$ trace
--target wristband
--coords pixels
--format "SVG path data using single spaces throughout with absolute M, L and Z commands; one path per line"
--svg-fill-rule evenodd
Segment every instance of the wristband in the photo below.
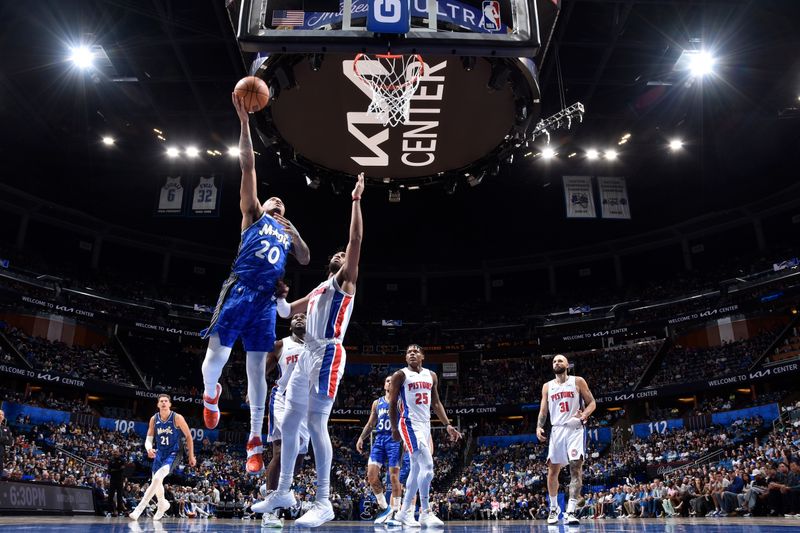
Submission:
M 288 318 L 291 314 L 291 307 L 288 303 L 285 298 L 278 298 L 276 302 L 276 307 L 278 315 L 283 318 Z
M 352 196 L 352 201 L 360 201 L 361 197 L 359 196 Z

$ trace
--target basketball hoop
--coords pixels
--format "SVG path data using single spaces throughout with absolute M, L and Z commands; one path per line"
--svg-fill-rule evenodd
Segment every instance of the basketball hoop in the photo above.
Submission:
M 420 79 L 424 74 L 424 64 L 422 56 L 418 54 L 403 55 L 395 54 L 377 54 L 373 58 L 362 52 L 356 55 L 353 67 L 358 78 L 372 88 L 372 100 L 367 111 L 373 115 L 385 125 L 389 125 L 393 127 L 406 122 L 409 116 L 410 99 L 415 93 L 419 85 Z

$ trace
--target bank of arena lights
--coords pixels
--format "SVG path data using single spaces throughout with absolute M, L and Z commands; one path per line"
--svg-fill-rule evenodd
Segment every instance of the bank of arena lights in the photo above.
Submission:
M 537 137 L 546 136 L 548 144 L 552 132 L 561 129 L 565 129 L 570 130 L 574 122 L 582 123 L 585 110 L 582 103 L 578 102 L 570 106 L 547 118 L 539 121 L 536 127 L 533 131 L 529 140 L 534 141 Z

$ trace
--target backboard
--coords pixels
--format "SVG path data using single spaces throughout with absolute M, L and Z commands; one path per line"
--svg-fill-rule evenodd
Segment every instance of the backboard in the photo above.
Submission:
M 481 56 L 535 57 L 541 42 L 537 2 L 533 0 L 242 0 L 237 23 L 237 37 L 243 51 L 293 53 L 365 52 L 430 53 Z M 546 0 L 545 6 L 553 5 L 556 11 L 557 2 Z

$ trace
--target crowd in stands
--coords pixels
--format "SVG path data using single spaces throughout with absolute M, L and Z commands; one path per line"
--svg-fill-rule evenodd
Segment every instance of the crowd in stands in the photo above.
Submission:
M 621 450 L 588 449 L 584 477 L 585 495 L 581 502 L 581 515 L 587 518 L 725 514 L 798 514 L 797 495 L 790 487 L 798 485 L 800 441 L 800 407 L 787 406 L 783 415 L 792 422 L 773 430 L 759 418 L 739 420 L 728 426 L 713 426 L 703 429 L 679 429 L 631 440 Z M 533 519 L 546 517 L 547 504 L 543 498 L 546 475 L 545 446 L 523 442 L 506 447 L 478 447 L 470 463 L 462 467 L 469 434 L 460 443 L 450 443 L 437 431 L 434 436 L 436 473 L 432 501 L 445 519 Z M 139 436 L 69 423 L 32 425 L 24 420 L 11 421 L 15 440 L 6 457 L 6 475 L 11 479 L 91 487 L 102 504 L 108 493 L 107 461 L 117 449 L 129 464 L 125 500 L 130 508 L 141 497 L 150 471 Z M 242 445 L 204 441 L 196 443 L 197 466 L 181 468 L 169 481 L 166 495 L 174 503 L 168 514 L 190 517 L 221 516 L 254 517 L 247 507 L 257 498 L 262 479 L 245 475 Z M 360 427 L 332 426 L 332 437 L 335 453 L 332 479 L 338 519 L 355 519 L 371 516 L 365 505 L 372 497 L 365 480 L 366 458 L 355 451 L 355 439 Z M 308 503 L 314 497 L 313 457 L 307 456 L 297 480 L 298 500 Z M 647 478 L 647 466 L 668 464 L 689 466 L 659 479 Z M 517 423 L 481 425 L 481 433 L 514 433 Z M 713 465 L 695 466 L 691 462 L 719 449 Z M 80 407 L 67 400 L 52 398 L 65 407 Z M 10 391 L 3 397 L 18 400 Z
M 677 346 L 672 347 L 661 362 L 661 366 L 650 382 L 652 386 L 689 381 L 697 381 L 746 371 L 759 356 L 767 349 L 774 339 L 776 332 L 767 330 L 748 339 L 725 343 L 719 346 L 706 348 Z
M 24 357 L 38 370 L 58 372 L 79 379 L 92 379 L 126 385 L 133 386 L 133 379 L 125 368 L 121 365 L 119 356 L 108 346 L 95 346 L 88 348 L 56 341 L 50 341 L 39 337 L 31 336 L 12 326 L 6 326 L 4 331 L 9 340 L 17 350 Z

